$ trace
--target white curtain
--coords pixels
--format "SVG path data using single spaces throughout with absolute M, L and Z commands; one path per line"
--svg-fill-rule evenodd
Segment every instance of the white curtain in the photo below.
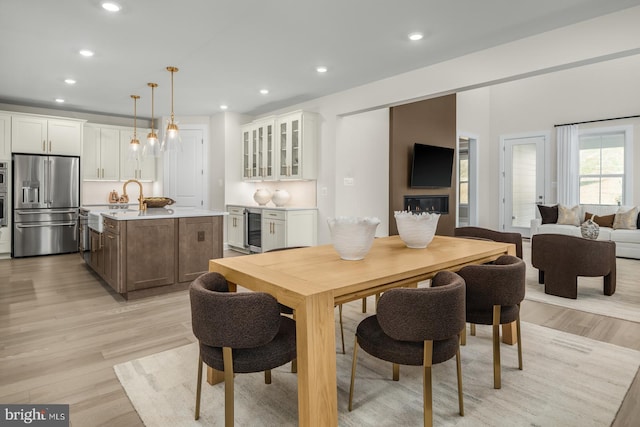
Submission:
M 579 150 L 578 125 L 557 126 L 556 142 L 557 144 L 557 185 L 558 203 L 568 206 L 573 206 L 579 204 Z

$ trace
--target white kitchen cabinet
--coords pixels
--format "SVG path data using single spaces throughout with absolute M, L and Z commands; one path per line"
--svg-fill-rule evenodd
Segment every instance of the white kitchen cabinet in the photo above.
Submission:
M 0 114 L 0 160 L 11 160 L 11 116 L 8 114 Z
M 120 177 L 120 131 L 116 128 L 103 127 L 86 124 L 84 128 L 83 143 L 82 168 L 83 172 L 83 180 L 118 181 Z
M 262 252 L 281 248 L 303 246 L 315 246 L 317 243 L 317 209 L 296 209 L 292 210 L 262 209 L 261 242 Z
M 230 205 L 226 207 L 229 214 L 226 219 L 227 221 L 227 242 L 228 246 L 244 251 L 244 237 L 245 233 L 244 224 L 244 208 L 239 206 L 232 206 Z
M 12 151 L 20 153 L 51 154 L 79 156 L 81 153 L 83 121 L 81 120 L 50 118 L 41 116 L 13 115 L 11 131 L 12 133 Z
M 140 181 L 154 181 L 156 172 L 156 163 L 154 157 L 142 157 L 142 148 L 146 141 L 146 137 L 149 131 L 148 129 L 136 129 L 136 136 L 140 143 L 140 160 L 129 160 L 130 141 L 133 137 L 133 128 L 120 131 L 120 180 L 136 179 Z
M 282 116 L 279 116 L 277 120 L 278 138 L 278 179 L 283 180 L 292 180 L 299 179 L 308 180 L 317 178 L 317 115 L 313 113 L 299 111 Z
M 274 132 L 275 130 L 275 122 L 274 117 L 253 122 L 242 127 L 242 134 L 243 154 L 242 158 L 243 166 L 243 179 L 248 181 L 263 180 L 274 180 L 276 175 L 275 138 Z

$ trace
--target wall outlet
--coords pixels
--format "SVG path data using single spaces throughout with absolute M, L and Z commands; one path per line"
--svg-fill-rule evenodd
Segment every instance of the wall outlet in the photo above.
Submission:
M 345 177 L 343 181 L 344 182 L 344 186 L 353 186 L 354 184 L 354 178 L 350 177 Z

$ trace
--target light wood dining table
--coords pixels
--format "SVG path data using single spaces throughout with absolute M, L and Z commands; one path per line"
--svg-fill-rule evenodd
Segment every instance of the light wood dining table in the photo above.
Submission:
M 516 255 L 514 244 L 471 239 L 438 236 L 424 249 L 409 249 L 397 235 L 375 239 L 371 249 L 363 260 L 355 261 L 341 260 L 332 244 L 252 255 L 209 260 L 209 271 L 222 273 L 235 291 L 235 285 L 254 291 L 268 292 L 279 301 L 295 310 L 297 347 L 298 403 L 298 426 L 338 426 L 337 398 L 335 326 L 334 306 L 399 287 L 415 287 L 419 281 L 427 280 L 442 270 L 456 271 L 466 265 L 490 262 L 504 254 Z M 221 373 L 209 368 L 208 381 L 215 384 L 221 377 Z M 510 328 L 503 328 L 503 340 L 512 344 L 514 331 Z

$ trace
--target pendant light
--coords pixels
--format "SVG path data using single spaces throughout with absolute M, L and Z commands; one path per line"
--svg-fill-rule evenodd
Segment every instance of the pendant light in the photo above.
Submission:
M 180 141 L 179 130 L 177 124 L 174 120 L 173 95 L 173 77 L 174 73 L 179 71 L 178 67 L 171 66 L 165 67 L 171 74 L 171 111 L 170 120 L 167 124 L 166 130 L 165 130 L 162 144 L 161 149 L 163 151 L 177 151 L 181 150 Z
M 133 136 L 130 142 L 128 156 L 128 160 L 132 161 L 136 161 L 140 160 L 141 153 L 140 142 L 137 138 L 137 100 L 141 97 L 137 95 L 131 95 L 131 97 L 134 101 L 134 125 Z
M 143 156 L 148 157 L 159 157 L 159 143 L 157 135 L 155 132 L 154 123 L 154 89 L 159 85 L 156 83 L 147 83 L 148 86 L 151 87 L 151 128 L 149 133 L 147 136 L 147 142 L 144 147 L 143 152 Z

